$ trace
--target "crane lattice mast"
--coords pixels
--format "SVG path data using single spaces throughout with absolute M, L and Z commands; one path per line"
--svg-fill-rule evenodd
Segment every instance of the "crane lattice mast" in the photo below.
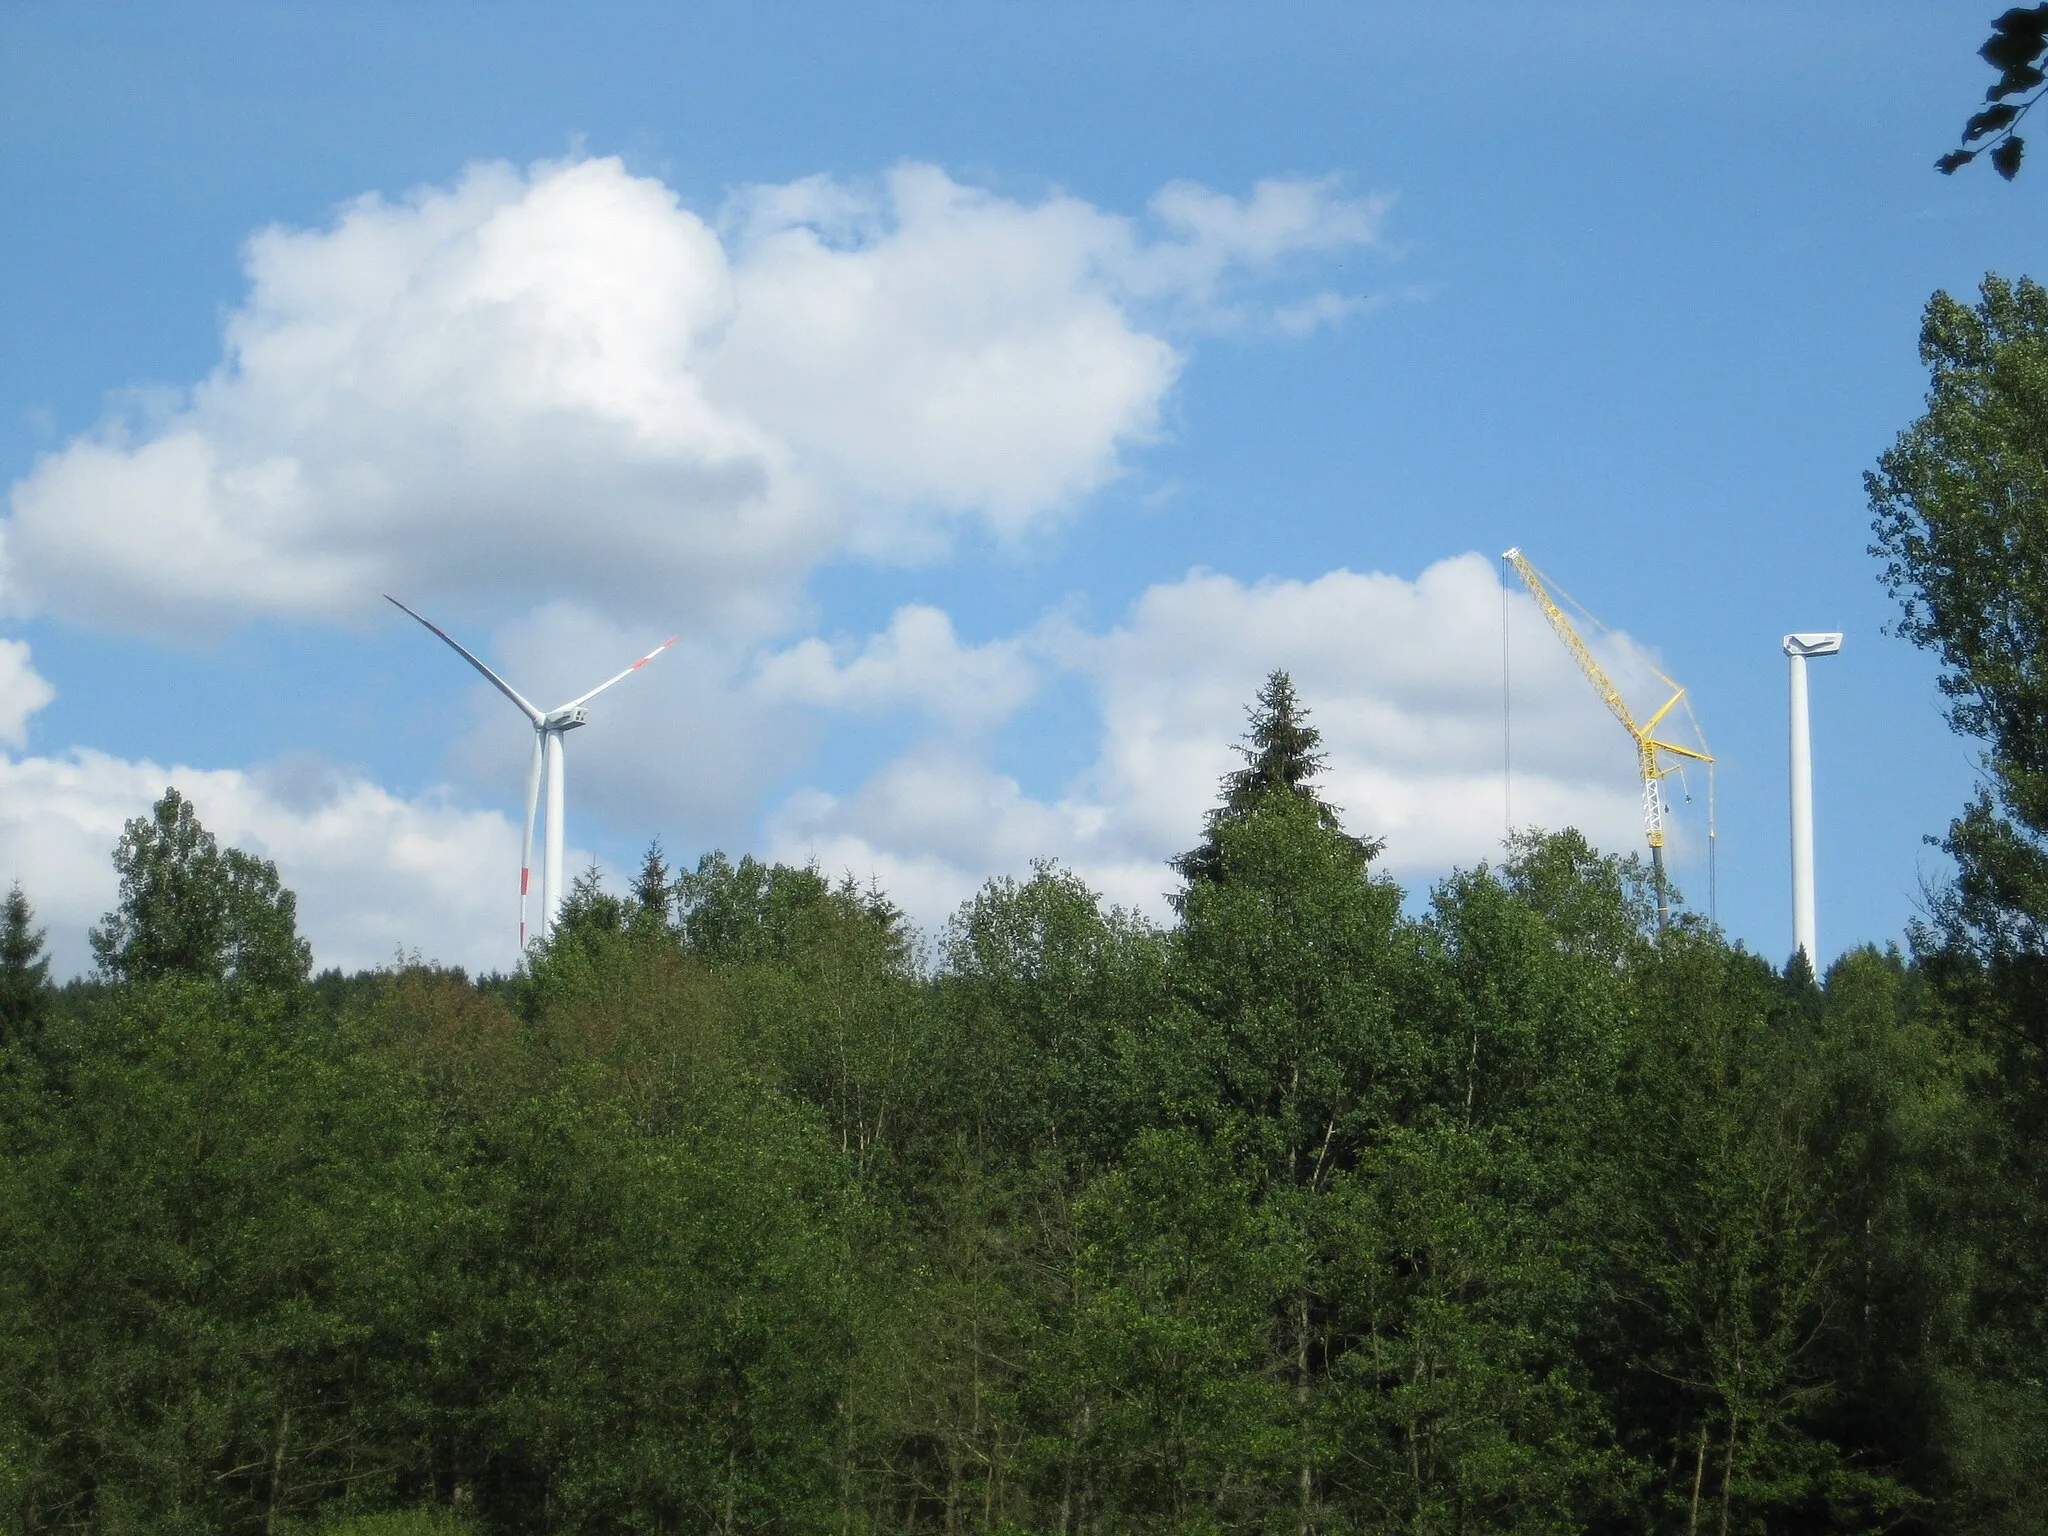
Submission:
M 1663 852 L 1665 834 L 1661 780 L 1690 760 L 1708 765 L 1710 775 L 1714 759 L 1706 749 L 1703 734 L 1698 749 L 1662 739 L 1656 734 L 1659 726 L 1685 698 L 1685 689 L 1653 666 L 1649 669 L 1672 690 L 1670 697 L 1644 722 L 1638 723 L 1622 694 L 1556 600 L 1546 579 L 1518 548 L 1506 551 L 1502 559 L 1515 571 L 1574 660 L 1630 736 L 1637 753 L 1647 839 L 1651 852 L 1660 935 L 1669 920 Z M 1715 834 L 1710 811 L 1709 846 Z M 1699 735 L 1696 718 L 1692 729 Z

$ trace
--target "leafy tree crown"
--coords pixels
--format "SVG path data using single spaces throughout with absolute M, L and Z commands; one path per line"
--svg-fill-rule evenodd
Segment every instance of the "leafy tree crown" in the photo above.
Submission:
M 1901 606 L 1898 632 L 1939 655 L 1952 726 L 1985 742 L 1988 780 L 1977 800 L 1951 827 L 1945 845 L 1957 861 L 1958 880 L 1936 912 L 1950 936 L 1995 953 L 2048 953 L 2048 291 L 2028 279 L 2012 282 L 1990 275 L 1974 307 L 1937 292 L 1925 308 L 1919 352 L 1931 375 L 1926 407 L 1866 478 L 1884 581 Z
M 296 896 L 281 884 L 275 864 L 237 848 L 222 849 L 198 819 L 192 804 L 171 786 L 147 816 L 128 820 L 113 858 L 120 880 L 118 905 L 90 932 L 90 944 L 103 977 L 116 982 L 141 982 L 181 976 L 276 989 L 297 987 L 310 977 L 311 947 L 296 932 Z

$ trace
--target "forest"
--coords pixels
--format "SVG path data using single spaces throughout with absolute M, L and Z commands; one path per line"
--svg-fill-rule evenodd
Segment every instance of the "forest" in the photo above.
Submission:
M 1104 904 L 1059 866 L 992 882 L 927 939 L 873 887 L 715 853 L 673 870 L 654 846 L 630 891 L 580 879 L 555 931 L 513 974 L 479 977 L 421 962 L 317 976 L 274 866 L 216 842 L 175 788 L 113 850 L 121 897 L 93 935 L 94 975 L 53 985 L 28 894 L 11 893 L 0 929 L 0 1528 L 16 1532 L 548 1532 L 2027 1533 L 2048 1517 L 2048 615 L 2048 292 L 1990 277 L 1974 305 L 1935 295 L 1921 333 L 1929 403 L 1868 478 L 1880 575 L 1900 601 L 1900 632 L 1937 652 L 1955 726 L 1983 749 L 1983 788 L 1945 835 L 1956 873 L 1902 945 L 1777 966 L 1684 912 L 1659 936 L 1641 863 L 1534 828 L 1413 900 L 1374 867 L 1381 845 L 1320 796 L 1313 706 L 1277 671 L 1251 704 L 1242 764 L 1174 867 L 1174 921 L 1160 926 Z

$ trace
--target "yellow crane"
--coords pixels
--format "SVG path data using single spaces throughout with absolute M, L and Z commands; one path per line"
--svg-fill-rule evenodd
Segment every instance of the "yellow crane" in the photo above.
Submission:
M 1707 765 L 1709 772 L 1709 861 L 1716 829 L 1713 824 L 1711 776 L 1713 761 L 1688 702 L 1684 708 L 1699 744 L 1698 749 L 1660 738 L 1657 730 L 1685 699 L 1685 689 L 1656 668 L 1649 668 L 1672 691 L 1669 698 L 1645 721 L 1638 723 L 1620 691 L 1558 603 L 1543 575 L 1518 548 L 1505 551 L 1503 558 L 1525 585 L 1549 624 L 1635 744 L 1643 790 L 1643 810 L 1653 866 L 1659 933 L 1669 921 L 1663 850 L 1665 839 L 1662 779 L 1692 761 Z

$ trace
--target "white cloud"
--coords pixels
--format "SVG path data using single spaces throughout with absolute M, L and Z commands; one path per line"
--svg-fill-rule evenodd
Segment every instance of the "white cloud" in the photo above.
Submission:
M 1387 839 L 1383 866 L 1411 883 L 1496 854 L 1501 831 L 1500 588 L 1492 562 L 1467 554 L 1408 578 L 1346 571 L 1250 584 L 1202 570 L 1145 592 L 1122 623 L 1101 634 L 1048 624 L 1016 639 L 963 647 L 943 612 L 912 605 L 863 646 L 797 645 L 749 675 L 744 651 L 669 654 L 598 701 L 591 726 L 571 737 L 571 818 L 590 803 L 633 806 L 640 826 L 681 815 L 683 836 L 738 833 L 752 804 L 730 786 L 768 787 L 782 707 L 796 700 L 824 710 L 922 709 L 942 733 L 905 751 L 847 794 L 800 788 L 767 819 L 767 853 L 878 882 L 917 919 L 935 924 L 993 874 L 1022 872 L 1036 856 L 1060 857 L 1113 900 L 1164 915 L 1168 857 L 1194 843 L 1258 686 L 1275 666 L 1291 671 L 1329 753 L 1322 787 L 1354 831 Z M 517 831 L 501 814 L 462 809 L 442 792 L 410 801 L 309 757 L 248 770 L 193 770 L 80 752 L 0 759 L 0 879 L 20 876 L 50 926 L 61 965 L 85 966 L 84 931 L 114 900 L 110 852 L 124 822 L 176 782 L 219 837 L 277 860 L 322 964 L 377 965 L 403 946 L 478 969 L 511 961 Z M 1516 824 L 1578 825 L 1607 847 L 1634 848 L 1641 832 L 1627 741 L 1524 596 L 1512 597 Z M 989 760 L 973 734 L 1020 702 L 1033 681 L 1030 655 L 1090 690 L 1101 720 L 1095 760 L 1057 795 L 1039 798 Z M 574 696 L 645 647 L 643 636 L 564 604 L 500 633 L 513 680 L 540 700 Z M 478 691 L 474 727 L 456 754 L 509 792 L 524 771 L 524 729 L 494 693 Z M 1626 689 L 1645 686 L 1641 664 L 1621 641 L 1605 641 L 1599 654 Z
M 1363 296 L 1346 296 L 1326 291 L 1314 295 L 1302 303 L 1279 308 L 1274 314 L 1274 323 L 1283 333 L 1293 336 L 1306 336 L 1324 325 L 1336 326 L 1354 315 L 1375 307 L 1376 299 Z
M 897 609 L 888 628 L 857 650 L 812 638 L 761 660 L 756 690 L 768 700 L 872 713 L 905 706 L 919 707 L 940 721 L 964 730 L 1005 720 L 1030 697 L 1037 681 L 1017 639 L 997 641 L 978 646 L 961 647 L 949 615 L 928 605 L 914 604 Z
M 261 231 L 247 246 L 248 297 L 226 322 L 223 360 L 211 376 L 134 424 L 115 422 L 46 456 L 13 488 L 0 559 L 0 601 L 14 614 L 50 613 L 99 629 L 164 637 L 218 631 L 258 615 L 333 621 L 363 616 L 383 588 L 421 602 L 562 600 L 630 616 L 680 615 L 696 635 L 755 639 L 783 628 L 809 571 L 842 553 L 924 550 L 963 516 L 1013 535 L 1116 475 L 1125 449 L 1153 438 L 1182 354 L 1147 314 L 1198 311 L 1294 252 L 1325 253 L 1373 243 L 1381 205 L 1343 198 L 1329 181 L 1264 181 L 1244 200 L 1178 184 L 1154 200 L 1153 231 L 1063 194 L 1026 202 L 958 184 L 933 166 L 905 165 L 866 189 L 818 178 L 739 194 L 720 231 L 614 159 L 476 168 L 451 187 L 347 203 L 325 229 Z
M 1129 218 L 1066 194 L 1008 197 L 911 164 L 859 185 L 820 178 L 742 191 L 712 220 L 613 160 L 471 167 L 454 185 L 344 204 L 321 229 L 265 229 L 247 243 L 248 294 L 226 319 L 221 364 L 190 387 L 128 391 L 129 411 L 44 455 L 12 488 L 0 536 L 0 612 L 161 639 L 206 637 L 255 619 L 363 623 L 385 589 L 494 643 L 478 646 L 536 699 L 570 698 L 677 628 L 677 649 L 603 699 L 571 742 L 570 814 L 661 827 L 678 843 L 739 839 L 829 712 L 915 711 L 955 739 L 1008 719 L 1038 687 L 1044 632 L 969 646 L 939 609 L 912 604 L 863 645 L 800 639 L 806 581 L 836 558 L 925 556 L 970 522 L 1011 538 L 1067 513 L 1157 434 L 1190 335 L 1252 316 L 1287 332 L 1342 318 L 1355 301 L 1308 289 L 1309 260 L 1375 245 L 1385 205 L 1316 180 L 1262 181 L 1243 199 L 1177 183 Z M 402 799 L 362 779 L 302 764 L 200 771 L 77 751 L 0 760 L 0 872 L 22 875 L 70 966 L 84 964 L 83 931 L 113 900 L 109 852 L 123 822 L 176 781 L 220 836 L 277 858 L 324 963 L 377 964 L 400 943 L 471 966 L 504 963 L 512 919 L 495 896 L 516 860 L 516 828 L 442 798 Z M 775 821 L 783 843 L 882 859 L 934 898 L 1040 852 L 1080 852 L 1131 895 L 1157 888 L 1155 812 L 1103 777 L 1045 805 L 958 745 L 941 739 L 842 800 L 799 795 Z M 515 799 L 529 744 L 502 701 L 478 684 L 450 765 Z M 19 642 L 0 640 L 0 742 L 22 748 L 28 718 L 52 696 Z
M 926 743 L 897 758 L 844 799 L 811 789 L 795 793 L 768 821 L 769 856 L 788 862 L 816 864 L 829 875 L 876 881 L 889 897 L 922 924 L 934 927 L 994 874 L 1024 872 L 1035 857 L 1060 857 L 1078 869 L 1112 902 L 1156 911 L 1161 905 L 1162 867 L 1144 854 L 1133 857 L 1106 809 L 1074 798 L 1050 804 L 1027 796 L 1017 783 L 953 744 Z
M 744 842 L 764 793 L 778 788 L 818 736 L 820 724 L 769 700 L 750 686 L 753 651 L 740 644 L 688 636 L 587 705 L 589 724 L 565 738 L 571 834 L 586 820 L 640 836 L 656 830 L 672 844 Z M 500 628 L 482 653 L 510 682 L 543 709 L 568 701 L 607 679 L 664 638 L 659 629 L 622 623 L 579 604 L 556 602 Z M 515 708 L 481 680 L 469 690 L 462 717 L 449 722 L 451 775 L 461 782 L 491 785 L 503 805 L 520 804 L 533 736 Z M 418 666 L 468 669 L 422 632 Z
M 25 743 L 28 719 L 56 697 L 55 689 L 32 667 L 30 646 L 24 641 L 0 639 L 0 742 L 19 747 Z
M 849 535 L 859 547 L 885 546 L 902 535 L 902 514 L 981 511 L 1008 533 L 1099 485 L 1117 471 L 1119 445 L 1153 438 L 1160 406 L 1182 363 L 1170 342 L 1139 329 L 1116 277 L 1135 242 L 1129 223 L 1059 195 L 1029 206 L 957 184 L 933 166 L 907 166 L 889 175 L 883 198 L 850 206 L 845 190 L 821 181 L 778 190 L 748 211 L 735 275 L 740 302 L 725 344 L 708 366 L 714 388 L 793 445 L 800 463 L 867 505 Z
M 1104 635 L 1069 631 L 1050 647 L 1093 688 L 1102 728 L 1096 761 L 1053 800 L 1036 799 L 958 744 L 927 743 L 898 758 L 848 796 L 799 792 L 770 821 L 774 852 L 878 877 L 922 921 L 935 922 L 991 874 L 1021 872 L 1033 856 L 1059 856 L 1114 899 L 1163 914 L 1170 856 L 1194 844 L 1245 729 L 1247 707 L 1270 670 L 1287 668 L 1323 737 L 1328 759 L 1320 784 L 1353 831 L 1386 839 L 1382 867 L 1411 882 L 1497 856 L 1503 831 L 1501 589 L 1492 561 L 1472 554 L 1434 564 L 1415 579 L 1338 570 L 1311 581 L 1269 580 L 1252 585 L 1201 570 L 1143 593 L 1125 622 Z M 1516 825 L 1577 826 L 1604 846 L 1632 849 L 1640 838 L 1638 789 L 1627 739 L 1523 594 L 1507 601 L 1513 646 L 1514 818 Z M 1599 642 L 1599 655 L 1626 690 L 1645 687 L 1642 664 L 1622 638 Z
M 1188 182 L 1172 182 L 1153 197 L 1150 207 L 1155 218 L 1178 237 L 1135 252 L 1132 264 L 1138 284 L 1172 296 L 1197 316 L 1215 320 L 1244 318 L 1244 308 L 1227 302 L 1235 277 L 1267 274 L 1288 258 L 1306 254 L 1332 254 L 1376 245 L 1391 199 L 1386 197 L 1350 198 L 1340 195 L 1337 177 L 1261 180 L 1243 201 Z M 1287 309 L 1278 314 L 1285 329 Z
M 517 833 L 500 814 L 459 808 L 444 791 L 409 801 L 306 753 L 248 770 L 171 767 L 78 748 L 59 755 L 0 756 L 0 886 L 18 879 L 35 907 L 58 975 L 91 969 L 86 933 L 116 902 L 117 881 L 111 857 L 127 819 L 144 815 L 170 784 L 194 802 L 201 821 L 220 841 L 277 861 L 282 880 L 299 894 L 300 929 L 314 945 L 317 963 L 352 969 L 388 963 L 401 948 L 475 970 L 510 967 L 517 951 Z M 8 739 L 19 746 L 29 716 L 55 695 L 32 668 L 26 643 L 0 640 L 0 723 L 12 723 Z
M 85 933 L 115 902 L 118 886 L 110 857 L 128 818 L 143 815 L 169 784 L 193 801 L 200 819 L 220 841 L 275 860 L 284 883 L 298 894 L 300 928 L 313 944 L 317 964 L 355 968 L 388 964 L 400 949 L 476 970 L 508 968 L 517 959 L 516 831 L 498 813 L 462 809 L 440 794 L 406 801 L 363 779 L 309 759 L 288 760 L 255 770 L 200 770 L 75 751 L 59 756 L 0 757 L 0 881 L 19 879 L 47 930 L 57 972 L 70 975 L 91 968 Z
M 1337 177 L 1261 179 L 1249 199 L 1240 200 L 1185 181 L 1171 183 L 1153 197 L 1150 208 L 1161 221 L 1180 236 L 1187 263 L 1202 269 L 1206 281 L 1214 282 L 1232 263 L 1268 264 L 1295 253 L 1341 251 L 1375 243 L 1391 200 L 1384 197 L 1352 199 L 1341 196 Z

